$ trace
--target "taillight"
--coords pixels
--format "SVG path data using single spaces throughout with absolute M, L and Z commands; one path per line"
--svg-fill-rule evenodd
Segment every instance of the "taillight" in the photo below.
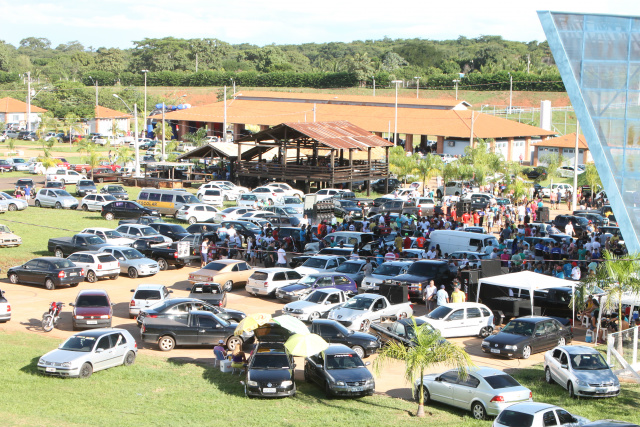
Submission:
M 532 393 L 530 390 L 529 397 L 531 400 L 532 398 Z
M 64 271 L 60 271 L 58 274 L 59 279 L 60 278 L 64 278 L 66 276 Z
M 175 251 L 173 255 L 176 260 L 178 257 L 178 253 L 176 252 Z
M 141 326 L 141 331 L 142 333 L 146 332 L 146 328 L 144 324 Z M 136 345 L 137 347 L 137 342 Z
M 410 307 L 413 311 L 414 307 L 413 304 L 410 304 Z
M 135 306 L 135 300 L 132 299 L 130 303 L 130 306 L 133 307 Z
M 103 266 L 102 264 L 98 264 L 98 270 L 100 270 L 104 267 Z
M 9 305 L 7 305 L 7 309 L 6 310 L 7 312 L 11 312 L 11 306 Z
M 82 276 L 84 276 L 85 272 L 84 274 L 84 270 L 82 267 L 80 274 Z
M 152 318 L 156 318 L 158 317 L 157 314 L 147 314 L 146 317 Z
M 499 396 L 495 396 L 489 401 L 492 402 L 503 402 L 505 401 L 504 396 L 498 395 Z
M 221 299 L 218 303 L 218 304 L 221 308 L 223 304 L 223 302 Z
M 264 287 L 268 287 L 268 282 L 265 281 L 263 285 Z

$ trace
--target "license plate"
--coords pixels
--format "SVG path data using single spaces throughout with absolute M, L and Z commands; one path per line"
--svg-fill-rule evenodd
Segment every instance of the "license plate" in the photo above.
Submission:
M 255 293 L 259 293 L 260 291 L 260 289 L 256 288 L 252 288 L 253 292 Z
M 607 389 L 605 388 L 597 388 L 596 391 L 598 393 L 606 393 L 607 391 Z
M 93 325 L 97 324 L 97 321 L 95 320 L 89 320 L 88 319 L 87 324 Z
M 499 355 L 500 351 L 499 349 L 491 349 L 491 351 L 490 349 L 491 353 L 498 353 Z
M 360 392 L 364 390 L 364 387 L 350 387 L 349 390 L 351 392 Z
M 265 393 L 276 393 L 276 388 L 263 388 L 262 392 Z
M 76 276 L 79 274 L 77 273 L 71 273 L 68 275 L 72 276 Z
M 56 369 L 51 367 L 48 367 L 44 370 L 47 372 L 56 372 Z

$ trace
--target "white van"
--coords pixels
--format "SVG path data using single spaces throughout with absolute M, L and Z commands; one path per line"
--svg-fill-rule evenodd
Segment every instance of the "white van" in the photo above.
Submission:
M 452 230 L 434 230 L 429 236 L 429 247 L 439 245 L 442 253 L 452 254 L 452 252 L 465 251 L 491 253 L 494 247 L 497 248 L 499 244 L 498 241 L 494 235 Z

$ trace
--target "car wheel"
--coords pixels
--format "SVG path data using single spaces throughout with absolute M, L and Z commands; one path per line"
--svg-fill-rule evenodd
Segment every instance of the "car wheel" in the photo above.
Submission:
M 566 344 L 566 340 L 565 337 L 560 337 L 558 340 L 558 344 L 556 345 L 560 346 L 564 346 Z
M 19 278 L 17 274 L 13 273 L 12 272 L 9 276 L 9 279 L 12 284 L 18 284 L 19 282 Z
M 471 410 L 474 418 L 478 420 L 484 420 L 486 416 L 486 411 L 482 403 L 478 402 L 475 402 L 472 406 Z
M 41 207 L 41 205 L 40 201 L 36 199 L 34 204 L 35 204 L 36 207 Z
M 488 337 L 491 333 L 493 329 L 493 328 L 489 326 L 484 326 L 486 327 L 481 328 L 479 335 L 480 338 L 484 338 Z
M 365 357 L 365 353 L 363 348 L 360 346 L 356 345 L 350 348 L 362 359 Z
M 62 250 L 58 248 L 59 249 L 55 249 L 54 253 L 56 258 L 64 258 L 64 254 Z
M 136 268 L 132 267 L 131 266 L 128 270 L 128 275 L 129 277 L 134 279 L 138 277 L 138 272 Z
M 188 223 L 191 225 L 196 223 L 197 221 L 198 220 L 194 217 L 190 217 L 188 220 Z
M 240 346 L 240 350 L 242 347 L 243 343 L 242 339 L 236 336 L 231 336 L 233 337 L 229 337 L 226 344 L 228 349 L 232 351 L 237 347 L 235 346 Z
M 169 265 L 167 261 L 163 258 L 159 258 L 157 261 L 159 270 L 162 271 L 166 271 L 169 267 Z
M 11 211 L 15 211 L 17 210 L 17 206 L 13 203 L 9 205 L 8 210 Z
M 175 346 L 175 340 L 172 336 L 165 335 L 160 338 L 158 342 L 159 349 L 162 351 L 168 351 L 172 350 Z
M 55 289 L 55 285 L 53 281 L 50 279 L 46 279 L 44 285 L 47 290 L 53 290 Z
M 62 207 L 61 203 L 60 202 L 56 202 L 54 206 L 55 209 L 61 209 Z
M 97 281 L 97 277 L 95 273 L 95 272 L 89 270 L 86 276 L 86 280 L 90 283 L 94 283 Z
M 79 377 L 82 378 L 88 378 L 92 375 L 93 371 L 92 365 L 88 362 L 83 364 L 79 372 Z
M 423 392 L 423 396 L 424 404 L 428 404 L 430 401 L 430 394 L 427 388 L 423 386 L 422 388 Z M 419 390 L 416 390 L 416 401 L 420 402 L 419 401 Z
M 367 319 L 362 322 L 361 331 L 363 332 L 367 332 L 369 329 L 371 323 L 370 320 Z
M 545 369 L 545 381 L 549 384 L 553 384 L 554 382 L 554 381 L 551 375 L 549 367 L 548 367 L 546 368 Z
M 230 280 L 228 280 L 224 285 L 224 291 L 229 292 L 232 290 L 233 286 L 233 282 Z
M 118 278 L 118 275 L 113 275 L 109 277 L 111 278 L 109 279 L 114 280 Z
M 85 204 L 82 205 L 82 210 L 86 212 L 88 211 L 88 206 Z
M 570 398 L 576 398 L 576 396 L 572 382 L 569 382 L 568 385 L 568 390 Z
M 65 180 L 63 179 L 61 179 L 60 182 L 64 187 L 66 184 Z
M 333 397 L 333 394 L 331 390 L 328 382 L 326 383 L 325 384 L 325 397 L 329 399 Z
M 135 360 L 136 356 L 135 352 L 133 351 L 128 351 L 124 359 L 123 363 L 125 366 L 129 366 L 133 364 Z
M 110 212 L 109 212 L 105 214 L 105 219 L 109 221 L 110 221 L 114 219 L 114 214 Z
M 522 353 L 522 357 L 523 359 L 527 359 L 530 357 L 532 350 L 530 346 L 528 345 L 527 345 L 523 348 Z
M 315 320 L 319 319 L 321 316 L 319 312 L 314 312 L 309 315 L 309 322 L 313 322 Z

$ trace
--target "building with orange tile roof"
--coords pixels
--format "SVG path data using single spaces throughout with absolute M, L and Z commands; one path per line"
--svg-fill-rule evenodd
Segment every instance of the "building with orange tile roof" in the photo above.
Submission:
M 19 129 L 26 129 L 27 119 L 27 103 L 10 97 L 0 98 L 0 121 Z M 41 114 L 47 112 L 47 110 L 36 106 L 32 104 L 30 108 L 30 121 L 32 130 L 37 128 L 37 124 L 41 122 Z
M 565 164 L 573 165 L 575 156 L 575 148 L 576 132 L 566 135 L 537 142 L 533 144 L 534 149 L 533 162 L 533 166 L 546 165 L 545 157 L 549 155 L 562 155 L 564 165 Z M 583 134 L 581 134 L 578 141 L 579 155 L 578 160 L 579 164 L 593 163 L 593 159 L 590 152 Z
M 130 130 L 131 118 L 133 117 L 129 114 L 97 105 L 94 109 L 95 117 L 89 120 L 89 131 L 92 133 L 99 133 L 105 135 L 111 135 L 115 136 L 119 134 L 127 134 Z

